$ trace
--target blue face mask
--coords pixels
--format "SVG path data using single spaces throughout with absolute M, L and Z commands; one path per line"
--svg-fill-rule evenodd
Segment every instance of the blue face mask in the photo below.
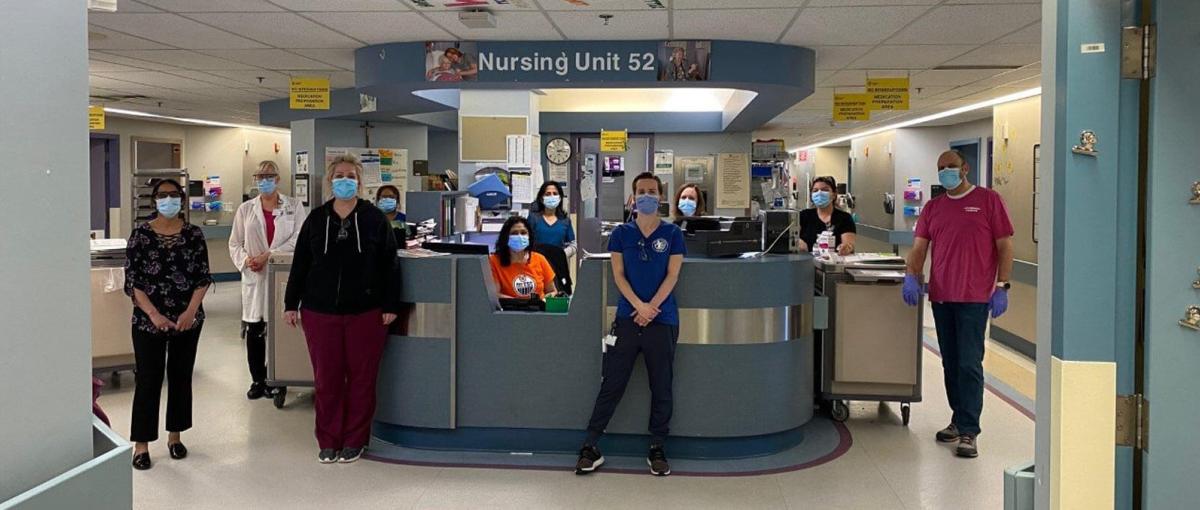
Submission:
M 697 208 L 697 204 L 695 200 L 690 199 L 686 198 L 680 198 L 677 206 L 680 212 L 687 216 L 691 216 L 695 213 Z
M 659 205 L 659 200 L 657 196 L 647 194 L 645 195 L 638 195 L 635 200 L 635 208 L 640 215 L 647 215 L 654 214 L 657 212 Z
M 396 210 L 397 204 L 397 198 L 385 197 L 378 200 L 378 204 L 379 209 L 386 213 L 390 213 Z
M 160 215 L 166 218 L 173 218 L 177 216 L 181 209 L 181 198 L 175 197 L 168 197 L 164 198 L 156 199 L 156 209 Z
M 270 194 L 275 192 L 277 188 L 277 184 L 275 178 L 268 178 L 257 181 L 257 187 L 261 194 Z
M 814 205 L 819 208 L 827 207 L 832 202 L 832 194 L 827 191 L 813 191 L 811 194 L 811 198 Z
M 513 251 L 523 251 L 529 247 L 530 240 L 528 235 L 510 235 L 508 242 L 508 247 Z
M 962 176 L 959 168 L 950 167 L 938 171 L 938 175 L 939 183 L 948 191 L 958 188 L 962 182 Z
M 335 197 L 342 200 L 347 200 L 354 197 L 357 194 L 358 182 L 355 178 L 336 178 L 332 180 L 332 192 Z
M 561 197 L 557 195 L 548 195 L 543 197 L 542 201 L 544 205 L 548 208 L 553 209 L 557 208 L 561 203 Z

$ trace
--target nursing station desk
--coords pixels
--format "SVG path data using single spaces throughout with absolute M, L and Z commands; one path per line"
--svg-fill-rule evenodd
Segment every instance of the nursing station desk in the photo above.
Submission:
M 400 258 L 403 302 L 412 303 L 406 336 L 390 336 L 381 365 L 374 433 L 377 439 L 405 447 L 447 450 L 576 452 L 599 389 L 602 358 L 601 337 L 608 332 L 619 297 L 607 258 L 587 258 L 577 271 L 576 288 L 567 313 L 506 312 L 495 309 L 495 288 L 486 257 L 475 255 L 444 255 L 422 258 Z M 762 455 L 789 449 L 803 439 L 800 427 L 812 419 L 814 391 L 812 313 L 814 275 L 810 255 L 770 255 L 755 259 L 685 259 L 675 294 L 680 310 L 680 331 L 674 367 L 674 411 L 669 442 L 674 456 L 697 458 L 726 458 Z M 645 450 L 650 397 L 644 364 L 640 360 L 604 439 L 605 452 L 639 454 Z

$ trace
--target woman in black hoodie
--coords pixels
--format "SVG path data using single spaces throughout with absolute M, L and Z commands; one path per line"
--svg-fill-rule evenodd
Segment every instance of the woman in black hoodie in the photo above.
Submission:
M 397 245 L 388 220 L 380 210 L 368 201 L 360 199 L 362 166 L 355 156 L 345 155 L 333 161 L 326 171 L 326 184 L 334 197 L 310 213 L 300 230 L 285 296 L 285 320 L 291 326 L 302 323 L 314 371 L 315 392 L 316 434 L 320 450 L 318 457 L 321 463 L 353 462 L 360 457 L 369 440 L 375 405 L 377 375 L 389 324 L 395 320 L 399 305 L 399 275 L 395 264 Z

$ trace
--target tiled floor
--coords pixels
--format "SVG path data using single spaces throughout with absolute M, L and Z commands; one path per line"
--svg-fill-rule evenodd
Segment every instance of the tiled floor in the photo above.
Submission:
M 138 509 L 349 508 L 419 509 L 436 508 L 482 509 L 487 508 L 662 508 L 969 509 L 1002 508 L 1003 469 L 1033 458 L 1034 423 L 991 393 L 986 394 L 980 459 L 955 459 L 950 448 L 933 442 L 933 434 L 949 421 L 937 356 L 925 351 L 924 402 L 913 405 L 911 426 L 901 427 L 897 407 L 854 402 L 848 426 L 853 436 L 854 446 L 840 459 L 811 469 L 775 475 L 737 478 L 699 478 L 604 474 L 577 478 L 566 465 L 562 472 L 410 467 L 365 461 L 350 465 L 323 466 L 315 462 L 311 400 L 291 394 L 289 407 L 277 411 L 268 400 L 247 401 L 243 395 L 248 384 L 243 347 L 238 337 L 239 291 L 236 283 L 221 283 L 205 302 L 209 315 L 202 339 L 195 377 L 195 427 L 183 435 L 192 455 L 182 462 L 168 459 L 164 439 L 150 446 L 155 468 L 134 475 L 135 504 Z M 120 388 L 108 388 L 100 401 L 121 434 L 128 431 L 133 375 L 123 374 Z

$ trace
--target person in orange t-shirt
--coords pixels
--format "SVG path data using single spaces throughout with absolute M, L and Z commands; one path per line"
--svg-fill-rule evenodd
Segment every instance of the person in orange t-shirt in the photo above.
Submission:
M 513 216 L 504 223 L 497 241 L 494 254 L 490 256 L 490 264 L 493 277 L 499 288 L 501 297 L 523 299 L 531 297 L 535 294 L 542 297 L 556 293 L 554 282 L 555 273 L 544 256 L 531 250 L 531 230 L 526 219 L 519 216 Z

